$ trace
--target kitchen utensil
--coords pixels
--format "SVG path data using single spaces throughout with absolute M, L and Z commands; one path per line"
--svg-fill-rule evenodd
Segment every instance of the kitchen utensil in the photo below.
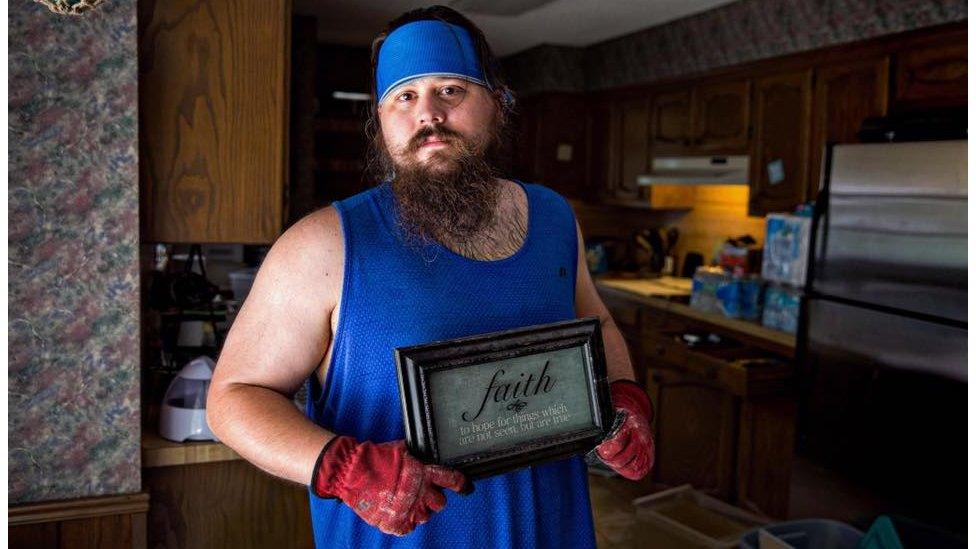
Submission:
M 682 278 L 692 278 L 696 271 L 696 269 L 704 264 L 704 258 L 702 254 L 695 252 L 687 252 L 682 266 L 681 275 Z

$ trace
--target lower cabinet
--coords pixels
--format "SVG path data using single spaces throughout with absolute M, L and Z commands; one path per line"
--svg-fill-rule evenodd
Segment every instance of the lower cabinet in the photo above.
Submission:
M 736 339 L 736 332 L 703 321 L 622 297 L 616 292 L 601 292 L 601 297 L 631 346 L 636 369 L 646 376 L 646 387 L 655 410 L 653 425 L 656 445 L 656 456 L 650 479 L 657 485 L 675 486 L 687 483 L 710 495 L 748 510 L 774 518 L 786 518 L 788 513 L 791 467 L 794 451 L 797 398 L 794 385 L 795 369 L 792 357 L 758 347 L 746 338 Z M 702 334 L 715 332 L 723 337 L 723 342 L 709 347 L 693 347 L 685 344 L 681 336 L 690 332 Z
M 656 446 L 656 461 L 651 475 L 655 482 L 675 486 L 688 483 L 708 494 L 723 500 L 730 500 L 733 495 L 733 469 L 737 400 L 714 382 L 695 375 L 668 368 L 651 368 L 648 377 L 648 391 L 655 409 L 654 430 Z
M 250 547 L 313 548 L 313 543 L 307 491 L 303 487 L 280 480 L 259 470 L 249 463 L 239 460 L 143 468 L 144 488 L 151 496 L 148 520 L 149 547 L 182 549 L 222 547 Z

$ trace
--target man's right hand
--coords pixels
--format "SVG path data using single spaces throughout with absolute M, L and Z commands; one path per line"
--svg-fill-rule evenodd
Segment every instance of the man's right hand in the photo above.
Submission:
M 441 488 L 448 488 L 462 494 L 470 494 L 474 487 L 461 472 L 440 466 L 424 464 L 409 454 L 403 440 L 378 444 L 367 441 L 360 443 L 348 436 L 336 436 L 322 450 L 312 478 L 312 489 L 318 497 L 340 499 L 365 521 L 385 533 L 402 536 L 410 532 L 418 525 L 428 521 L 432 513 L 442 510 L 447 502 Z

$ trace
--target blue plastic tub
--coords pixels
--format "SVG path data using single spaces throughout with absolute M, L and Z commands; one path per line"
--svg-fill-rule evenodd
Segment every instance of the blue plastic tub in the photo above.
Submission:
M 768 525 L 762 528 L 782 541 L 797 549 L 854 549 L 863 536 L 862 532 L 844 523 L 826 519 L 808 519 Z M 739 547 L 743 549 L 759 549 L 759 528 L 746 533 L 741 539 Z

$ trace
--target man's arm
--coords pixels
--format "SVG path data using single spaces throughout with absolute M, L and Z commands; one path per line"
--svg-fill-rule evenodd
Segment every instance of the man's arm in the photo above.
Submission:
M 624 338 L 615 323 L 601 299 L 590 276 L 585 256 L 585 248 L 580 228 L 577 222 L 578 254 L 576 293 L 576 317 L 598 316 L 601 320 L 602 330 L 609 381 L 612 382 L 620 379 L 635 380 L 634 372 Z
M 225 341 L 208 394 L 207 419 L 210 427 L 220 440 L 256 466 L 276 476 L 304 485 L 309 485 L 319 455 L 325 445 L 334 435 L 310 421 L 293 403 L 292 396 L 321 361 L 331 337 L 331 315 L 337 304 L 343 276 L 343 244 L 338 214 L 332 207 L 303 218 L 276 241 L 259 270 L 254 284 Z

